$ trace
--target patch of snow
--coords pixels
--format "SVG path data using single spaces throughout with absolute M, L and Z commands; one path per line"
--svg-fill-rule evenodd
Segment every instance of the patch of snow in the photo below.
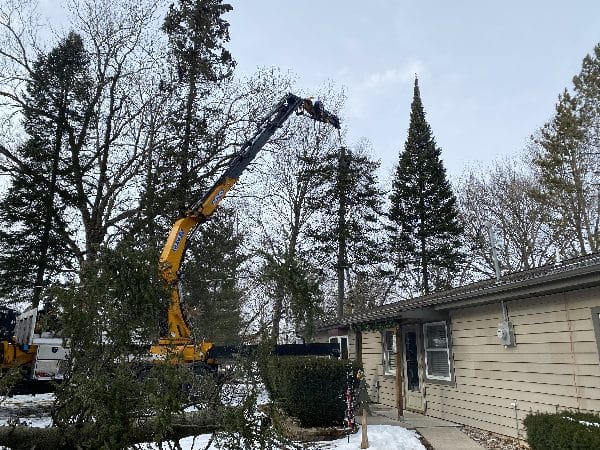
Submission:
M 577 420 L 567 416 L 563 416 L 562 418 L 572 421 L 576 421 L 581 424 L 587 426 L 589 426 L 600 427 L 600 423 L 591 422 L 582 420 Z
M 18 395 L 2 398 L 0 402 L 0 426 L 16 422 L 33 427 L 43 428 L 51 426 L 52 421 L 48 413 L 54 401 L 54 394 L 50 393 L 45 394 L 25 395 Z
M 53 393 L 45 393 L 41 394 L 21 395 L 16 395 L 8 397 L 3 397 L 0 402 L 0 407 L 3 407 L 13 405 L 23 406 L 24 405 L 46 403 L 51 404 L 54 400 L 55 397 Z
M 36 428 L 46 428 L 52 426 L 52 419 L 49 417 L 40 417 L 27 417 L 23 418 L 23 417 L 18 418 L 19 425 L 23 425 Z M 9 424 L 15 418 L 7 417 L 0 417 L 0 426 L 5 426 Z
M 402 427 L 389 425 L 369 425 L 367 431 L 370 450 L 425 450 L 418 437 L 416 431 L 406 429 Z M 350 442 L 345 438 L 330 442 L 332 446 L 323 448 L 339 450 L 355 450 L 360 448 L 361 438 L 361 429 L 358 432 L 350 436 Z
M 12 397 L 4 398 L 0 404 L 0 425 L 6 425 L 11 418 L 18 417 L 20 421 L 34 427 L 51 427 L 51 418 L 42 411 L 35 411 L 36 408 L 49 408 L 54 400 L 53 394 L 38 394 L 36 395 L 20 395 Z M 426 450 L 419 440 L 416 432 L 399 426 L 383 425 L 369 425 L 368 430 L 369 450 Z M 359 449 L 361 440 L 361 429 L 358 432 L 338 440 L 317 442 L 306 446 L 309 448 L 323 450 L 354 450 Z M 183 450 L 201 450 L 205 449 L 210 439 L 210 433 L 193 437 L 186 437 L 179 442 Z M 239 386 L 228 392 L 231 403 L 237 403 L 248 388 L 244 386 Z M 259 389 L 259 404 L 268 402 L 268 396 L 263 389 Z M 159 449 L 157 444 L 143 444 L 136 447 L 151 450 Z M 208 450 L 219 450 L 214 442 Z
M 418 437 L 417 433 L 413 430 L 409 430 L 398 426 L 384 425 L 370 425 L 368 429 L 369 450 L 425 450 Z M 355 450 L 360 448 L 361 436 L 361 432 L 359 429 L 358 433 L 352 434 L 349 439 L 345 437 L 341 439 L 330 441 L 317 442 L 307 448 L 330 450 Z M 210 434 L 207 434 L 194 437 L 188 437 L 179 441 L 182 450 L 202 450 L 206 448 L 210 439 Z M 159 450 L 158 444 L 143 444 L 138 447 L 147 450 Z M 213 444 L 207 450 L 219 450 Z
M 242 383 L 237 384 L 227 384 L 223 386 L 221 394 L 221 400 L 224 404 L 232 406 L 239 406 L 249 394 L 254 393 L 257 395 L 257 405 L 265 404 L 269 402 L 269 397 L 263 384 L 254 385 Z

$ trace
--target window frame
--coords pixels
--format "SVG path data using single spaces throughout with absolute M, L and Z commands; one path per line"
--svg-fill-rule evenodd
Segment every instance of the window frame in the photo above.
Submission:
M 439 321 L 435 322 L 423 323 L 423 341 L 424 363 L 424 375 L 426 380 L 444 384 L 448 384 L 453 382 L 453 365 L 451 355 L 451 337 L 449 331 L 449 327 L 447 321 Z M 448 376 L 438 376 L 429 374 L 429 370 L 428 351 L 443 352 L 445 352 L 448 360 Z M 427 347 L 428 343 L 428 327 L 443 325 L 446 336 L 446 349 L 436 348 L 431 348 Z
M 338 359 L 345 360 L 349 360 L 350 358 L 350 353 L 349 336 L 347 335 L 337 335 L 333 336 L 329 336 L 329 343 L 332 344 L 332 340 L 335 339 L 337 343 L 340 353 L 340 355 Z M 342 339 L 346 339 L 346 358 L 344 358 L 344 353 L 342 347 Z
M 383 375 L 386 376 L 396 376 L 397 365 L 396 356 L 397 352 L 396 343 L 396 329 L 392 328 L 382 330 L 382 353 Z M 387 342 L 388 344 L 387 337 L 388 332 L 391 332 L 392 340 L 392 348 L 388 350 Z M 390 368 L 390 353 L 392 353 L 394 361 L 394 366 Z

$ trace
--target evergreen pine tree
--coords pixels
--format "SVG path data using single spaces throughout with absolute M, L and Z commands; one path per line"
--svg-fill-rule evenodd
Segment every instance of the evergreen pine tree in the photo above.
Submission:
M 216 130 L 221 111 L 209 106 L 211 95 L 219 83 L 231 77 L 234 64 L 231 54 L 223 47 L 229 38 L 228 23 L 221 17 L 232 8 L 220 0 L 178 0 L 171 4 L 162 24 L 162 30 L 166 35 L 169 45 L 169 79 L 161 80 L 161 89 L 166 98 L 168 113 L 165 144 L 149 168 L 147 182 L 141 197 L 141 213 L 133 225 L 150 241 L 149 245 L 162 245 L 167 235 L 166 228 L 175 220 L 177 212 L 181 213 L 204 193 L 223 166 L 223 137 Z M 183 284 L 184 290 L 183 307 L 189 314 L 188 318 L 195 334 L 219 344 L 235 342 L 241 325 L 240 310 L 241 295 L 236 286 L 237 267 L 240 261 L 239 250 L 240 238 L 222 212 L 218 212 L 208 223 L 202 224 L 186 255 Z
M 196 338 L 199 342 L 203 337 L 217 345 L 234 345 L 239 343 L 242 326 L 241 307 L 242 293 L 238 286 L 238 276 L 244 257 L 241 251 L 243 236 L 236 232 L 236 225 L 232 209 L 222 208 L 198 231 L 197 241 L 189 248 L 184 280 L 185 294 L 185 303 Z
M 167 175 L 163 178 L 172 181 L 167 188 L 171 193 L 180 209 L 188 206 L 190 202 L 195 200 L 197 192 L 202 192 L 204 186 L 200 181 L 205 175 L 207 165 L 220 157 L 221 147 L 215 142 L 219 139 L 211 135 L 210 126 L 219 112 L 202 108 L 202 102 L 207 99 L 218 83 L 231 77 L 235 63 L 231 55 L 224 45 L 229 39 L 229 24 L 222 16 L 233 8 L 229 4 L 222 4 L 222 0 L 179 0 L 170 6 L 162 27 L 168 38 L 169 42 L 172 79 L 168 84 L 172 102 L 169 113 L 169 133 L 173 136 L 167 149 L 164 169 Z
M 352 309 L 345 302 L 347 284 L 367 273 L 374 272 L 383 259 L 382 246 L 378 239 L 383 191 L 379 190 L 376 175 L 379 163 L 370 158 L 365 149 L 366 144 L 364 141 L 353 149 L 342 147 L 329 152 L 322 156 L 313 170 L 318 173 L 322 187 L 320 195 L 312 199 L 312 206 L 319 211 L 319 219 L 310 224 L 309 234 L 315 241 L 322 267 L 334 268 L 338 284 L 336 306 L 337 316 L 343 316 L 345 309 Z
M 62 337 L 70 343 L 70 350 L 65 368 L 64 379 L 57 388 L 53 414 L 54 426 L 58 427 L 64 439 L 88 448 L 124 449 L 135 443 L 137 427 L 151 430 L 151 434 L 158 442 L 169 431 L 173 420 L 181 413 L 187 401 L 186 392 L 182 387 L 192 383 L 191 372 L 176 364 L 148 364 L 148 343 L 157 340 L 159 310 L 169 300 L 159 283 L 155 264 L 157 251 L 131 239 L 121 240 L 114 248 L 103 247 L 98 250 L 97 258 L 85 263 L 80 273 L 80 282 L 53 287 L 50 291 L 61 317 Z M 139 423 L 153 414 L 159 417 L 158 421 Z
M 594 48 L 594 53 L 584 58 L 581 71 L 573 80 L 573 92 L 566 90 L 560 95 L 556 105 L 554 117 L 540 129 L 533 139 L 534 148 L 532 161 L 540 182 L 539 188 L 534 190 L 535 196 L 551 216 L 549 222 L 552 229 L 554 239 L 565 257 L 600 251 L 600 208 L 599 204 L 600 156 L 600 44 Z
M 456 271 L 462 259 L 461 249 L 460 251 L 462 227 L 459 222 L 455 196 L 447 179 L 440 155 L 442 150 L 437 147 L 430 127 L 426 120 L 417 80 L 415 77 L 414 93 L 411 109 L 409 130 L 404 149 L 401 153 L 393 182 L 391 197 L 389 234 L 390 250 L 394 258 L 395 268 L 400 271 L 412 271 L 418 278 L 417 288 L 424 294 L 450 285 L 452 273 Z
M 31 298 L 18 300 L 29 300 L 35 307 L 39 303 L 43 286 L 60 273 L 73 270 L 76 265 L 75 259 L 80 256 L 64 237 L 68 228 L 64 214 L 70 199 L 63 188 L 70 169 L 70 162 L 65 152 L 68 147 L 68 134 L 79 128 L 81 119 L 82 105 L 89 93 L 89 80 L 87 70 L 89 60 L 80 36 L 75 33 L 71 33 L 51 51 L 34 62 L 32 76 L 27 85 L 27 93 L 23 125 L 30 138 L 15 152 L 20 161 L 20 171 L 14 173 L 7 194 L 0 203 L 0 219 L 5 226 L 0 232 L 0 288 L 4 295 L 31 293 Z

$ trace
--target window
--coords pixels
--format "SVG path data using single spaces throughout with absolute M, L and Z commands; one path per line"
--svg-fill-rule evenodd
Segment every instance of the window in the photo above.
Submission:
M 333 336 L 329 338 L 329 344 L 336 344 L 339 350 L 339 354 L 338 359 L 348 359 L 349 357 L 348 340 L 348 336 Z
M 600 357 L 600 307 L 593 307 L 592 309 L 591 307 L 592 319 L 593 326 L 595 333 L 599 359 Z
M 395 374 L 396 368 L 396 336 L 394 330 L 385 330 L 383 333 L 383 352 L 384 374 L 389 375 Z
M 446 322 L 436 322 L 424 324 L 426 377 L 429 379 L 451 381 L 449 352 Z

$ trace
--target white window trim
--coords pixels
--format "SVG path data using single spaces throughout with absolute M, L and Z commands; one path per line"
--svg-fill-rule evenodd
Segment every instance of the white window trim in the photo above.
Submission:
M 423 324 L 424 349 L 425 359 L 425 377 L 430 380 L 452 381 L 452 368 L 450 360 L 450 341 L 448 333 L 448 327 L 446 321 L 441 321 L 437 322 L 432 322 Z M 429 375 L 428 370 L 428 360 L 427 355 L 429 351 L 446 352 L 448 360 L 448 377 L 444 377 L 432 375 Z M 444 325 L 446 336 L 446 349 L 432 348 L 427 348 L 427 330 L 428 326 L 433 326 L 436 325 Z
M 397 351 L 396 344 L 396 329 L 385 329 L 382 333 L 382 340 L 383 362 L 383 371 L 384 375 L 396 375 L 396 366 L 390 370 L 388 370 L 389 363 L 389 359 L 386 344 L 386 335 L 389 330 L 393 333 L 392 349 L 392 353 L 393 351 L 395 355 Z
M 346 339 L 347 351 L 348 359 L 350 359 L 350 344 L 349 340 L 348 335 L 336 335 L 334 336 L 329 336 L 329 343 L 330 341 L 330 344 L 332 339 L 336 339 L 340 351 L 340 355 L 338 359 L 342 359 L 343 353 L 341 346 L 342 339 L 344 338 Z

